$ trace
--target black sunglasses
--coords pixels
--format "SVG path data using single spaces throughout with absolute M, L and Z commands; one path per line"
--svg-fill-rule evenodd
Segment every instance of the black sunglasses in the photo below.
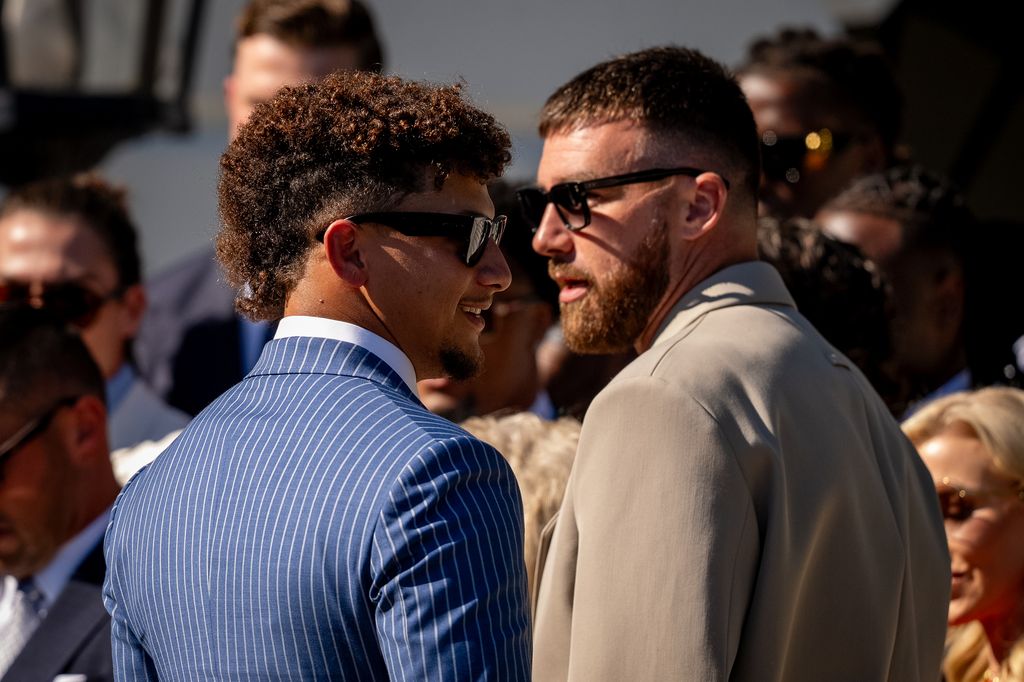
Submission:
M 538 188 L 525 188 L 518 190 L 517 194 L 524 216 L 535 232 L 539 228 L 546 207 L 549 203 L 554 205 L 566 228 L 573 231 L 581 230 L 590 224 L 591 214 L 587 199 L 588 192 L 591 190 L 657 181 L 671 176 L 680 175 L 696 177 L 708 171 L 690 167 L 680 167 L 668 169 L 652 169 L 580 182 L 567 182 L 554 185 L 546 192 Z M 729 182 L 723 177 L 724 185 L 728 188 Z
M 770 130 L 763 131 L 761 138 L 762 168 L 766 177 L 776 180 L 784 180 L 791 184 L 797 184 L 805 170 L 822 168 L 832 154 L 840 152 L 855 139 L 856 135 L 833 132 L 828 127 L 802 134 L 781 136 Z
M 0 478 L 2 478 L 4 466 L 9 458 L 20 448 L 31 440 L 45 431 L 56 414 L 60 409 L 73 405 L 82 396 L 69 396 L 61 399 L 40 415 L 30 420 L 7 439 L 0 443 Z
M 489 240 L 493 240 L 496 245 L 500 244 L 507 222 L 506 216 L 500 215 L 493 219 L 477 216 L 427 212 L 372 212 L 350 216 L 344 219 L 358 224 L 373 223 L 387 226 L 409 236 L 435 236 L 450 237 L 459 240 L 463 248 L 465 263 L 469 266 L 474 266 L 481 260 Z M 326 228 L 318 234 L 318 240 L 323 241 Z
M 124 292 L 123 288 L 118 288 L 106 295 L 99 294 L 80 284 L 73 282 L 65 282 L 50 284 L 43 284 L 39 292 L 34 292 L 31 283 L 10 281 L 0 283 L 0 305 L 23 305 L 40 309 L 44 309 L 57 319 L 81 329 L 89 326 L 95 319 L 104 304 L 121 296 Z

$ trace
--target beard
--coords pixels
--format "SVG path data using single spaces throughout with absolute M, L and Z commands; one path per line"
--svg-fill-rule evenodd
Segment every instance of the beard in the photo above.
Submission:
M 583 298 L 575 302 L 561 305 L 561 321 L 564 338 L 569 349 L 576 353 L 595 354 L 619 353 L 629 350 L 645 329 L 655 308 L 665 293 L 669 282 L 667 225 L 663 223 L 650 232 L 638 246 L 628 261 L 619 261 L 612 270 L 599 277 L 592 273 L 573 271 L 571 267 L 558 269 L 552 261 L 550 268 L 553 277 L 556 273 L 587 280 L 589 290 Z
M 439 352 L 439 358 L 444 375 L 456 381 L 464 381 L 475 377 L 483 371 L 483 355 L 478 346 L 474 355 L 454 345 L 444 345 Z

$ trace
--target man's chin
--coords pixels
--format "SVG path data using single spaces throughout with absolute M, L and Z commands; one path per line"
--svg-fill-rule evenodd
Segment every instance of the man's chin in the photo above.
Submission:
M 477 345 L 472 352 L 452 346 L 445 346 L 440 351 L 440 361 L 443 374 L 455 381 L 464 381 L 478 376 L 483 370 L 483 354 Z

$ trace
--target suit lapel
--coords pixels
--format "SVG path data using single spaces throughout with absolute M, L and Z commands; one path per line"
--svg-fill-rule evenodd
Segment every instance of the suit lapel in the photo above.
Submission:
M 18 680 L 49 680 L 64 671 L 81 648 L 110 620 L 102 602 L 101 591 L 105 568 L 101 540 L 81 564 L 3 678 L 3 682 Z

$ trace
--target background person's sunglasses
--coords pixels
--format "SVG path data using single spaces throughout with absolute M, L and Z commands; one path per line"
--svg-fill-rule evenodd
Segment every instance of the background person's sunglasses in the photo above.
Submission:
M 33 292 L 33 285 L 25 282 L 9 281 L 0 283 L 0 305 L 23 305 L 44 309 L 57 319 L 82 329 L 89 326 L 95 319 L 103 305 L 108 301 L 118 298 L 124 291 L 120 288 L 105 296 L 97 293 L 82 285 L 74 282 L 44 284 L 37 291 Z
M 462 243 L 465 262 L 468 266 L 475 266 L 481 259 L 486 249 L 488 241 L 494 240 L 495 245 L 499 245 L 506 226 L 507 218 L 502 214 L 493 219 L 477 216 L 428 212 L 372 212 L 350 216 L 344 219 L 357 224 L 370 223 L 383 225 L 409 236 L 437 236 L 453 238 Z M 326 228 L 316 236 L 322 242 L 326 232 Z
M 845 148 L 855 139 L 855 135 L 832 132 L 828 127 L 804 134 L 781 136 L 770 130 L 766 130 L 761 136 L 762 169 L 766 177 L 775 180 L 784 180 L 791 184 L 797 184 L 806 170 L 819 170 L 826 164 L 831 155 L 841 152 Z
M 591 190 L 657 181 L 670 176 L 681 175 L 696 177 L 708 171 L 690 167 L 679 167 L 666 169 L 652 169 L 580 182 L 567 182 L 554 185 L 546 192 L 538 188 L 523 188 L 516 192 L 525 217 L 535 233 L 540 226 L 546 206 L 550 203 L 554 205 L 566 228 L 572 231 L 581 230 L 590 224 L 591 214 L 586 195 Z M 728 189 L 729 182 L 723 177 L 723 181 Z

